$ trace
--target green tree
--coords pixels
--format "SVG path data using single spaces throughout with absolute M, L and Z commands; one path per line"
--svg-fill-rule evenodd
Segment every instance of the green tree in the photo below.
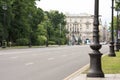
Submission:
M 12 11 L 12 7 L 11 6 L 14 0 L 1 0 L 0 3 L 0 31 L 1 29 L 0 34 L 1 34 L 0 37 L 0 43 L 4 38 L 4 40 L 8 39 L 9 34 L 9 30 L 11 26 L 10 23 L 11 25 Z
M 39 8 L 36 7 L 36 2 L 35 2 L 36 0 L 1 0 L 0 3 L 0 13 L 1 11 L 0 18 L 0 31 L 1 29 L 0 34 L 1 34 L 0 36 L 0 40 L 1 42 L 4 35 L 4 38 L 8 41 L 16 42 L 16 40 L 18 40 L 20 38 L 27 38 L 29 41 L 29 39 L 31 35 L 31 33 L 34 33 L 36 30 L 37 25 L 43 20 L 42 18 L 44 17 L 43 12 L 43 10 Z M 7 10 L 3 10 L 2 8 L 5 4 L 7 8 Z M 33 36 L 34 34 L 32 34 L 32 36 L 33 40 L 35 37 Z M 7 22 L 4 22 L 4 18 L 5 20 Z M 4 17 L 4 13 L 6 13 L 5 15 Z M 6 24 L 5 26 L 3 25 Z M 41 0 L 38 0 L 39 1 Z
M 52 34 L 53 36 L 51 38 L 52 41 L 55 41 L 57 44 L 62 43 L 65 44 L 65 41 L 66 41 L 66 35 L 65 34 L 67 33 L 65 32 L 65 25 L 66 25 L 65 16 L 63 13 L 59 13 L 58 11 L 51 11 L 47 13 L 47 15 L 51 23 L 54 30 L 54 33 Z M 63 41 L 63 42 L 60 42 Z M 63 40 L 62 40 L 63 39 Z
M 36 31 L 37 41 L 36 40 L 37 43 L 35 44 L 40 44 L 41 45 L 45 44 L 45 43 L 47 39 L 46 34 L 47 36 L 46 32 L 47 34 L 47 30 L 45 28 L 45 24 L 46 26 L 45 22 L 42 22 L 42 23 L 38 25 L 38 27 Z
M 115 9 L 120 8 L 120 0 L 116 0 L 118 1 L 115 1 Z
M 64 14 L 57 11 L 53 11 L 47 12 L 49 11 L 44 11 L 40 8 L 37 8 L 36 5 L 36 1 L 41 1 L 39 0 L 1 0 L 0 3 L 0 37 L 0 42 L 2 42 L 3 38 L 7 41 L 9 42 L 18 43 L 18 42 L 21 43 L 25 41 L 24 45 L 27 45 L 29 41 L 29 44 L 36 45 L 37 43 L 37 41 L 39 41 L 41 42 L 47 39 L 47 41 L 49 41 L 53 43 L 58 43 L 58 39 L 59 41 L 60 39 L 61 43 L 65 44 L 66 37 L 65 32 L 66 34 L 65 28 L 65 24 L 66 24 L 65 20 L 65 16 Z M 7 8 L 6 10 L 3 10 L 3 6 Z M 42 44 L 44 43 L 39 43 Z

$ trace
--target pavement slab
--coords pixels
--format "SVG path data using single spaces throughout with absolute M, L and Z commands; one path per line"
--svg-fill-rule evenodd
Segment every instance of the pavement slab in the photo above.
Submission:
M 105 74 L 105 78 L 90 78 L 86 77 L 86 74 L 80 74 L 76 76 L 74 76 L 68 79 L 69 80 L 120 80 L 120 74 Z

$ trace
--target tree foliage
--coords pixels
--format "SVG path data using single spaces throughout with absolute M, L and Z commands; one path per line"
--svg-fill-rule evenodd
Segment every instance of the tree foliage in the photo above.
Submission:
M 6 42 L 11 42 L 18 45 L 17 43 L 20 43 L 20 45 L 26 45 L 30 43 L 33 45 L 43 45 L 47 44 L 44 42 L 48 41 L 55 42 L 55 44 L 57 44 L 59 40 L 62 44 L 65 44 L 66 42 L 66 37 L 65 33 L 66 33 L 65 27 L 66 23 L 65 20 L 65 16 L 64 14 L 57 11 L 44 11 L 40 8 L 37 8 L 36 6 L 36 2 L 37 0 L 1 0 L 0 3 L 0 42 L 2 42 L 4 40 L 8 41 Z M 41 0 L 38 0 L 39 1 Z
M 116 0 L 115 3 L 115 9 L 116 9 L 120 8 L 120 0 Z

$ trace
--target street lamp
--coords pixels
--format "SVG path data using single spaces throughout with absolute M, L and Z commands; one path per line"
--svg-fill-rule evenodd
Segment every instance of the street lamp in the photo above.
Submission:
M 46 27 L 47 34 L 46 35 L 46 39 L 47 37 L 46 42 L 46 47 L 48 47 L 48 36 L 49 32 L 48 31 L 48 27 Z
M 29 34 L 29 42 L 28 47 L 31 48 L 32 46 L 32 33 L 33 35 L 32 27 Z M 30 20 L 31 22 L 32 20 L 32 15 L 33 14 L 29 13 L 28 17 Z M 32 25 L 32 22 L 31 23 Z
M 99 17 L 98 19 L 99 15 L 99 0 L 95 0 L 95 4 L 94 17 L 94 22 L 93 26 L 94 24 L 93 31 L 93 44 L 90 45 L 90 46 L 93 51 L 93 53 L 89 53 L 90 59 L 90 69 L 87 74 L 87 77 L 104 77 L 104 74 L 101 68 L 101 57 L 102 55 L 99 50 L 102 46 L 100 45 L 99 40 Z
M 29 37 L 30 40 L 29 43 L 29 48 L 33 47 L 32 46 L 32 35 L 33 31 L 31 29 Z
M 61 44 L 61 22 L 60 24 L 60 34 L 59 43 L 59 47 Z
M 119 22 L 119 18 L 118 14 L 119 16 L 118 12 L 120 11 L 120 8 L 117 6 L 116 5 L 117 9 L 116 7 L 117 15 L 117 19 L 116 32 L 116 51 L 120 51 L 119 50 L 120 45 L 118 39 L 118 34 Z M 116 0 L 116 4 L 120 2 L 119 0 Z
M 2 36 L 3 34 L 2 39 L 2 48 L 6 48 L 6 46 L 5 35 L 4 36 L 5 32 L 5 16 L 6 16 L 5 12 L 7 9 L 7 4 L 4 4 L 2 7 L 2 8 L 4 11 L 4 17 L 3 15 L 4 19 L 4 21 L 3 19 L 4 23 L 3 25 L 4 25 L 3 29 L 3 33 Z
M 112 21 L 111 26 L 111 36 L 110 49 L 110 54 L 109 52 L 108 56 L 113 57 L 117 56 L 116 55 L 114 49 L 114 32 L 113 23 L 114 11 L 114 0 L 112 0 L 112 12 L 111 19 L 112 17 L 111 21 L 112 19 L 111 23 Z
M 46 27 L 47 34 L 46 35 L 46 39 L 47 37 L 46 42 L 46 47 L 48 47 L 49 43 L 48 44 L 49 38 L 49 34 L 50 36 L 49 31 L 49 26 L 48 28 L 49 24 L 49 20 L 47 20 L 46 23 L 47 24 Z
M 118 36 L 118 28 L 119 22 L 118 13 L 120 10 L 120 9 L 117 8 L 116 10 L 117 12 L 117 20 L 116 33 L 116 51 L 119 51 L 119 47 Z

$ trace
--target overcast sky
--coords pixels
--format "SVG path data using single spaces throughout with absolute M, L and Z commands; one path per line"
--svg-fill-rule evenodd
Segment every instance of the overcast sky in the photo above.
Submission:
M 40 0 L 40 2 L 37 2 L 37 6 L 41 8 L 46 11 L 53 10 L 57 10 L 64 13 L 76 14 L 83 13 L 93 14 L 92 15 L 94 14 L 94 1 L 96 0 Z M 102 15 L 102 22 L 104 25 L 105 21 L 106 21 L 108 25 L 111 20 L 111 4 L 112 0 L 99 0 L 99 11 L 100 13 L 98 14 Z

